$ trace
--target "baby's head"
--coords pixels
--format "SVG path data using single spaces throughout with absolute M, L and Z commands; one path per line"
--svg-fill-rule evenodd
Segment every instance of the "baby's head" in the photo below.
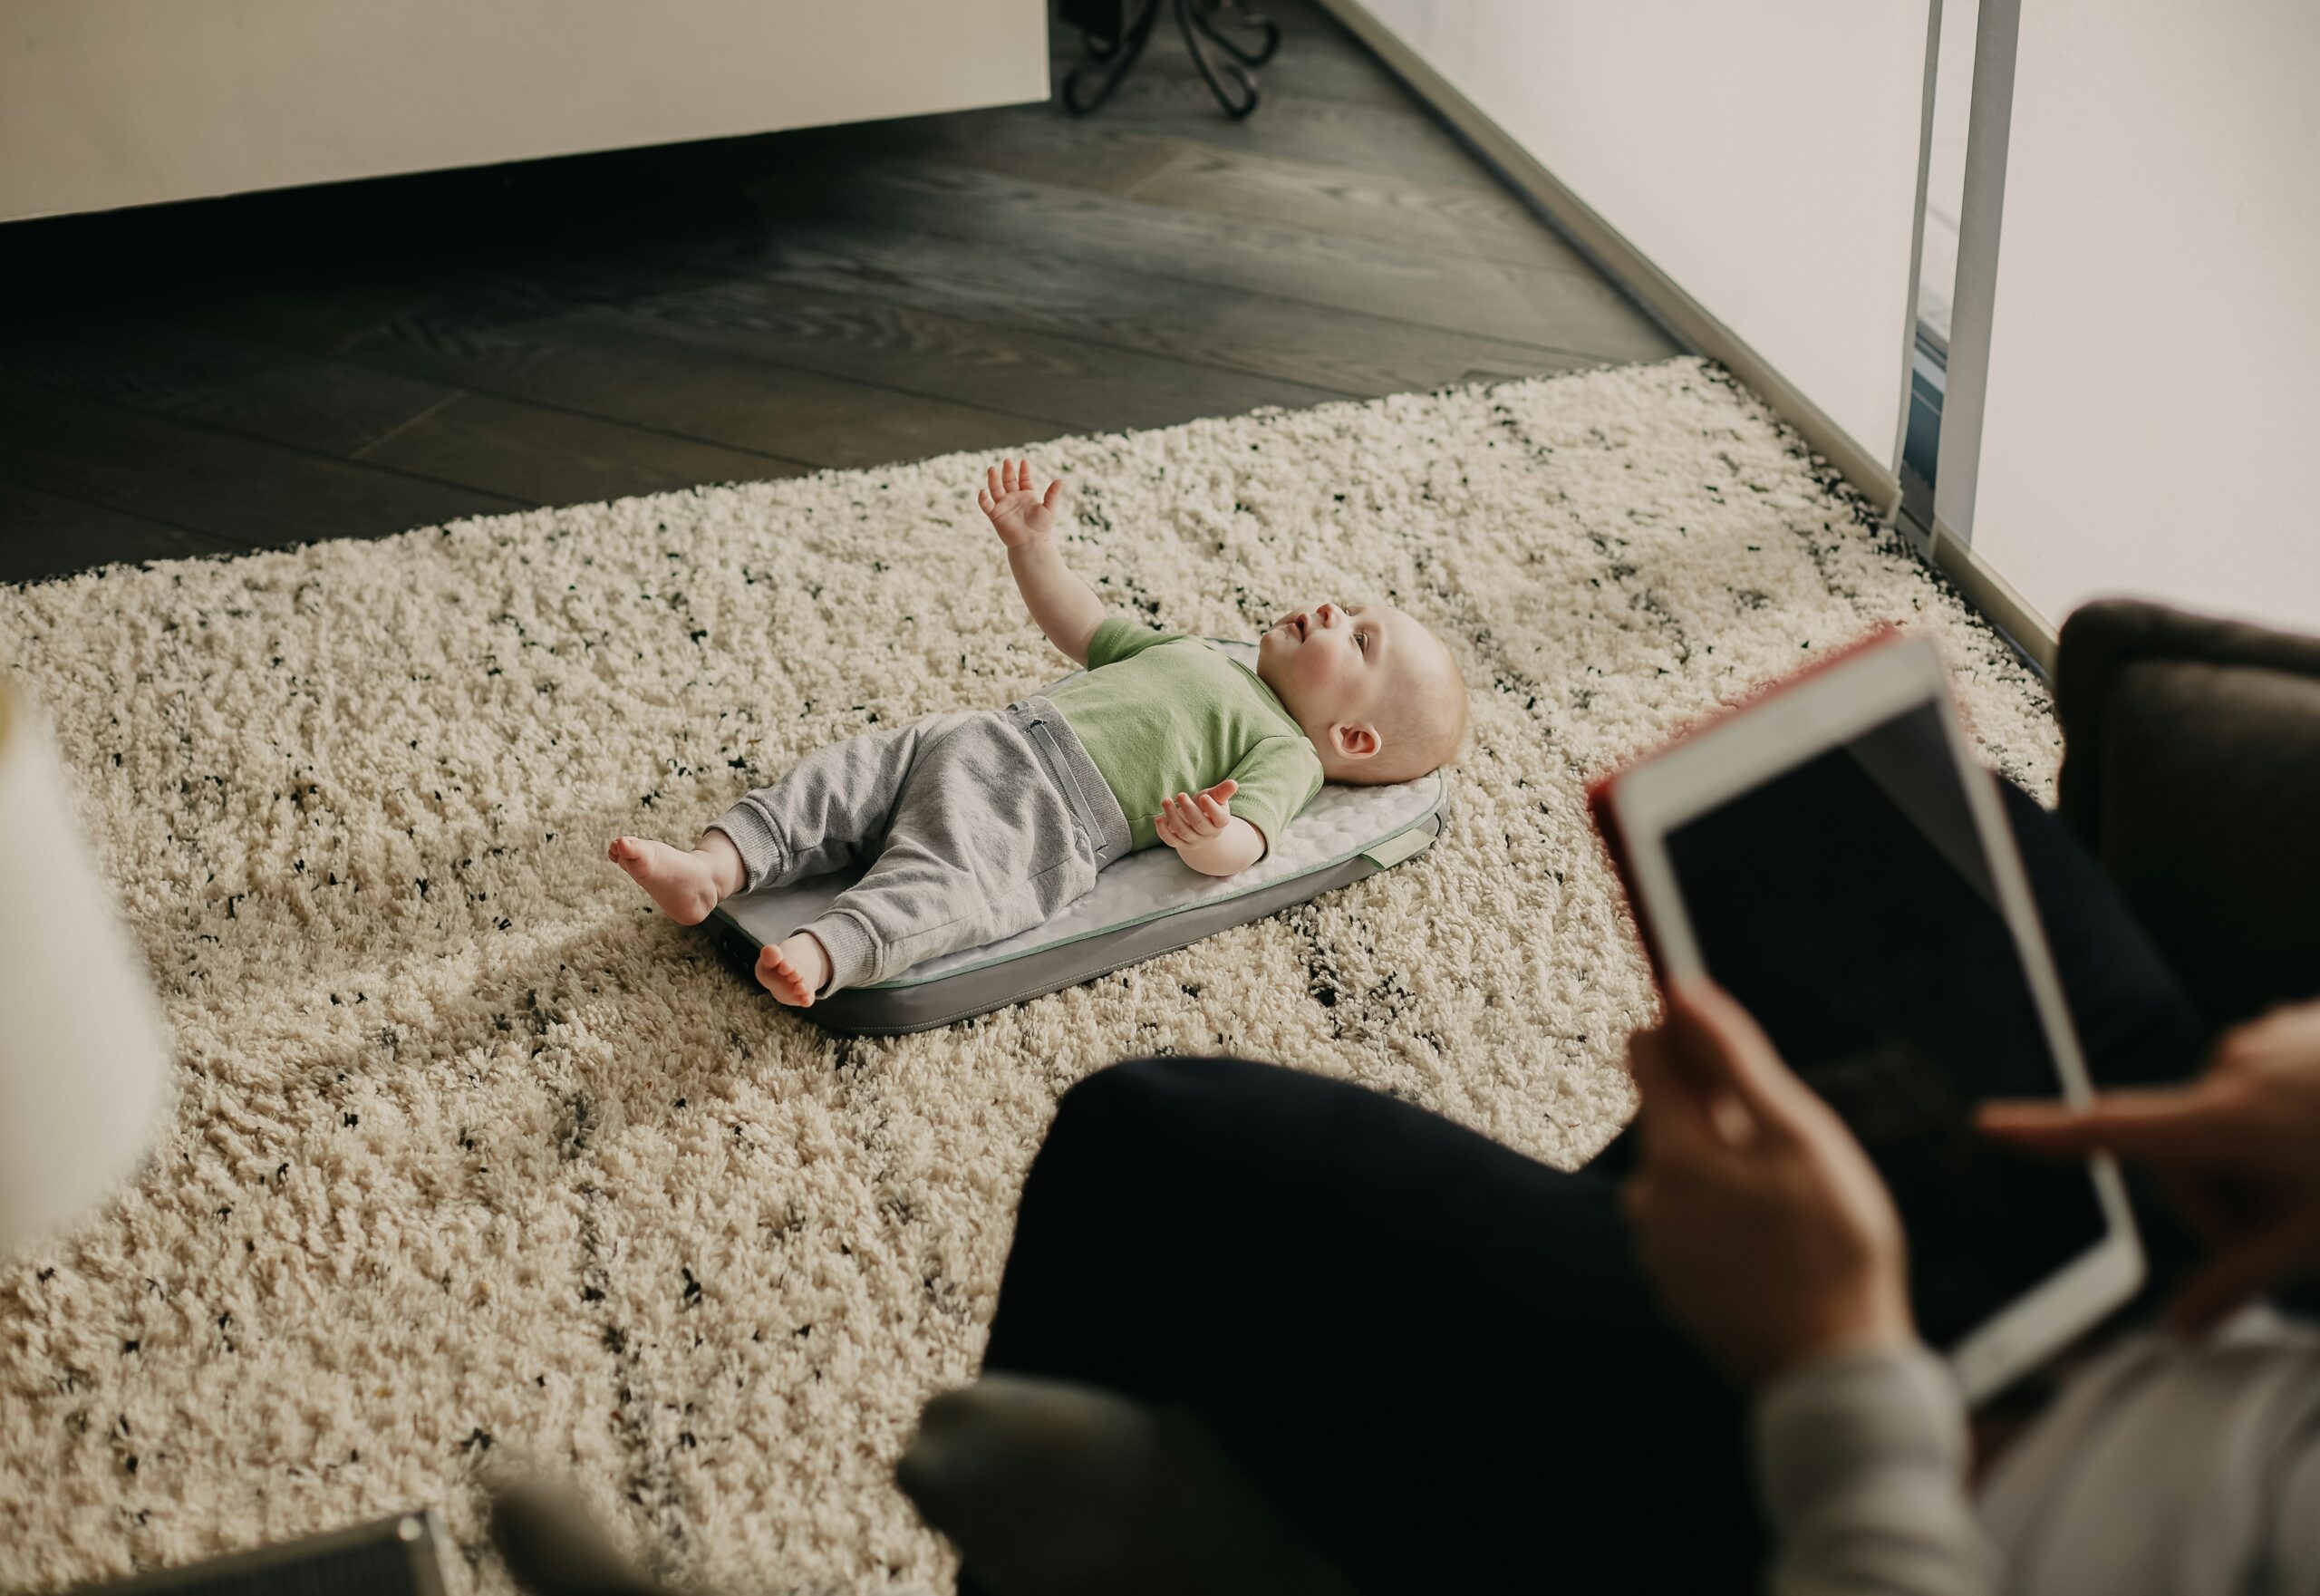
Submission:
M 1424 625 L 1391 605 L 1358 604 L 1346 607 L 1327 602 L 1288 614 L 1261 638 L 1258 673 L 1302 728 L 1320 756 L 1329 780 L 1376 785 L 1412 779 L 1437 769 L 1453 757 L 1465 730 L 1468 701 L 1462 676 L 1445 647 Z

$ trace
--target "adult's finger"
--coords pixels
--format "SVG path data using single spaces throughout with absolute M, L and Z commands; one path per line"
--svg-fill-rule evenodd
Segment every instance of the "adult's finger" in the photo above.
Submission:
M 2199 1173 L 2170 1168 L 2158 1173 L 2159 1184 L 2169 1200 L 2196 1231 L 2213 1246 L 2218 1246 L 2245 1227 L 2245 1220 L 2238 1217 L 2237 1209 L 2207 1177 Z
M 2208 1082 L 2180 1088 L 2128 1089 L 2103 1093 L 2083 1106 L 2051 1100 L 2000 1100 L 1983 1104 L 1975 1115 L 1977 1127 L 1991 1137 L 2028 1151 L 2056 1155 L 2082 1155 L 2102 1150 L 2150 1161 L 2205 1163 L 2231 1158 L 2244 1148 L 2247 1126 L 2237 1106 L 2225 1101 Z
M 1684 1068 L 1692 1074 L 1702 1098 L 1711 1101 L 1719 1091 L 1735 1099 L 1761 1130 L 1785 1137 L 1799 1135 L 1802 1114 L 1798 1098 L 1811 1094 L 1780 1059 L 1772 1043 L 1747 1011 L 1713 982 L 1696 980 L 1677 983 L 1668 994 L 1668 1029 Z
M 1647 1224 L 1653 1209 L 1657 1195 L 1652 1175 L 1642 1169 L 1638 1169 L 1621 1181 L 1618 1189 L 1617 1201 L 1629 1223 L 1639 1227 Z
M 1648 1166 L 1664 1159 L 1687 1157 L 1706 1147 L 1724 1144 L 1709 1104 L 1675 1066 L 1671 1055 L 1674 1046 L 1664 1025 L 1633 1033 L 1628 1049 L 1630 1069 L 1640 1100 L 1638 1122 L 1644 1163 Z
M 2202 1333 L 2246 1302 L 2314 1263 L 2320 1243 L 2308 1218 L 2297 1215 L 2245 1237 L 2220 1251 L 2188 1282 L 2168 1311 L 2169 1323 L 2186 1335 Z

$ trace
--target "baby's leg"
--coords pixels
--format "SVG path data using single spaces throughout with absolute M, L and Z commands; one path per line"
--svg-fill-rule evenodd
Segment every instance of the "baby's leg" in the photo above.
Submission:
M 710 827 L 691 852 L 649 839 L 624 836 L 612 841 L 607 856 L 632 875 L 662 911 L 680 924 L 699 924 L 728 895 L 843 868 L 881 837 L 911 764 L 960 717 L 931 716 L 897 730 L 868 733 L 812 751 L 770 786 L 751 792 Z
M 742 889 L 746 870 L 738 846 L 721 831 L 706 832 L 697 848 L 686 853 L 657 840 L 628 837 L 616 837 L 608 847 L 608 856 L 626 871 L 662 911 L 680 925 L 698 924 L 725 898 Z
M 919 760 L 972 715 L 972 711 L 930 715 L 904 728 L 860 735 L 811 751 L 770 786 L 753 790 L 710 825 L 710 834 L 722 836 L 735 847 L 745 868 L 741 890 L 750 891 L 836 871 L 861 863 L 878 848 L 908 776 Z
M 993 942 L 1040 924 L 1094 886 L 1097 872 L 1095 849 L 1022 729 L 994 712 L 955 732 L 911 775 L 875 863 L 811 925 L 768 952 L 791 969 L 809 997 L 884 979 L 945 953 Z M 782 995 L 761 959 L 759 978 Z

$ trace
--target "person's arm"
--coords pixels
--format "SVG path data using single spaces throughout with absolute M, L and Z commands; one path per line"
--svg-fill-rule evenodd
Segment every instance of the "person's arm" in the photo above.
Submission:
M 2320 1001 L 2279 1008 L 2223 1033 L 2199 1079 L 2180 1087 L 2107 1091 L 2081 1105 L 2053 1101 L 1989 1103 L 1979 1110 L 1978 1124 L 1987 1135 L 2025 1150 L 2075 1159 L 2102 1151 L 2143 1165 L 2156 1174 L 2213 1246 L 2213 1256 L 2183 1287 L 2169 1311 L 2176 1330 L 2203 1334 L 2248 1301 L 2320 1266 Z
M 1246 750 L 1230 773 L 1201 794 L 1176 794 L 1154 818 L 1156 833 L 1192 867 L 1210 875 L 1229 876 L 1257 863 L 1271 851 L 1271 845 L 1323 785 L 1323 771 L 1310 744 L 1301 736 L 1280 735 L 1265 738 Z
M 1030 615 L 1049 640 L 1077 664 L 1087 664 L 1090 642 L 1106 617 L 1102 604 L 1086 583 L 1068 569 L 1054 542 L 1055 510 L 1062 488 L 1060 479 L 1050 482 L 1043 494 L 1033 489 L 1027 460 L 1004 460 L 990 469 L 977 500 L 1007 548 L 1010 569 Z
M 2001 1570 L 1966 1497 L 1967 1434 L 1963 1400 L 1941 1362 L 1919 1341 L 1909 1309 L 1901 1224 L 1880 1178 L 1842 1120 L 1784 1065 L 1760 1029 L 1730 997 L 1706 982 L 1670 989 L 1664 1024 L 1632 1039 L 1629 1057 L 1641 1098 L 1639 1165 L 1623 1194 L 1641 1262 L 1674 1317 L 1757 1397 L 1754 1434 L 1759 1479 L 1776 1532 L 1769 1588 L 1780 1596 L 1986 1596 L 2002 1586 Z
M 1964 1490 L 1970 1447 L 1963 1402 L 1945 1363 L 1922 1346 L 1894 1346 L 1825 1354 L 1778 1378 L 1762 1390 L 1755 1405 L 1753 1448 L 1760 1484 L 1774 1533 L 1774 1557 L 1766 1584 L 1774 1596 L 1857 1596 L 1868 1592 L 1932 1596 L 1986 1596 L 2002 1589 L 2002 1570 Z
M 1191 868 L 1212 876 L 1227 876 L 1254 864 L 1266 852 L 1267 841 L 1262 832 L 1245 818 L 1231 815 L 1228 804 L 1238 785 L 1229 777 L 1196 796 L 1178 793 L 1165 802 L 1163 811 L 1154 817 L 1156 835 Z

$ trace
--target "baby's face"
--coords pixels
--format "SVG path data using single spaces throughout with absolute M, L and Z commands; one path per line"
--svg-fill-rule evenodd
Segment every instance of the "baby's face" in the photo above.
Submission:
M 1408 709 L 1417 700 L 1459 690 L 1441 643 L 1417 621 L 1390 605 L 1324 602 L 1286 614 L 1260 641 L 1258 673 L 1319 746 L 1326 742 L 1329 730 L 1340 725 L 1370 726 L 1406 718 L 1393 711 Z

